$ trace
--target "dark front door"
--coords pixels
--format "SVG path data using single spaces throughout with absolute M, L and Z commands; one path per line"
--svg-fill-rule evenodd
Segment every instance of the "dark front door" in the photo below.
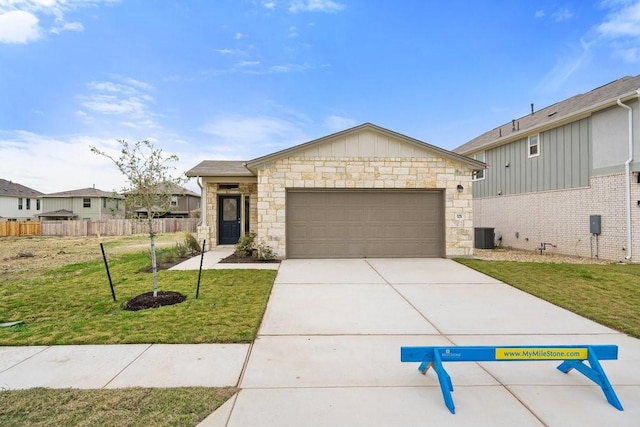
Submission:
M 219 242 L 219 244 L 235 244 L 238 242 L 240 235 L 241 217 L 240 196 L 219 196 L 218 203 Z

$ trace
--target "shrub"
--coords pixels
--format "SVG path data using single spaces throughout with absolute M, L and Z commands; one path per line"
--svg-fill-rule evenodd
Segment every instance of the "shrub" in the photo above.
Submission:
M 245 257 L 252 256 L 255 249 L 254 245 L 256 236 L 256 233 L 252 232 L 241 236 L 238 242 L 235 247 L 235 255 L 239 257 Z
M 276 258 L 276 256 L 272 248 L 268 245 L 262 242 L 256 244 L 252 256 L 254 258 L 261 261 L 272 260 Z
M 173 251 L 178 258 L 184 258 L 186 257 L 189 250 L 188 246 L 186 244 L 182 244 L 177 242 L 174 247 Z
M 196 238 L 191 234 L 190 233 L 186 233 L 185 235 L 185 239 L 184 244 L 190 251 L 192 255 L 199 253 L 201 253 L 202 249 Z

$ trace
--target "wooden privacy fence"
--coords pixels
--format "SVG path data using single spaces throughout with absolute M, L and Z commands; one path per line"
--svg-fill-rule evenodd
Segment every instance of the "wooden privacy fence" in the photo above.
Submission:
M 99 234 L 103 236 L 123 236 L 141 234 L 148 234 L 147 220 L 113 219 L 93 221 L 41 221 L 41 236 L 91 236 Z M 153 228 L 156 233 L 197 232 L 198 218 L 166 218 L 166 219 L 153 219 Z
M 41 235 L 41 226 L 40 222 L 24 221 L 25 222 L 9 221 L 0 222 L 0 237 L 15 236 L 34 236 Z

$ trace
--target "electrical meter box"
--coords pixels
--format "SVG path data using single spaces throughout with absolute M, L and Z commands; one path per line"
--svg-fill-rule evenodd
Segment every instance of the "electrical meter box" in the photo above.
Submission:
M 590 215 L 590 233 L 593 234 L 601 234 L 601 215 Z

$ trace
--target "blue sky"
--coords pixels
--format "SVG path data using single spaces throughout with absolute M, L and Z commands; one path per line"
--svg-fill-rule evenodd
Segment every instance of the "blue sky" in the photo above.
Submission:
M 490 129 L 529 113 L 531 102 L 540 108 L 628 75 L 640 75 L 640 0 L 562 1 L 471 0 L 459 1 L 397 0 L 0 0 L 0 176 L 46 193 L 96 186 L 107 191 L 122 189 L 124 182 L 109 160 L 90 153 L 90 145 L 115 153 L 118 139 L 151 140 L 166 153 L 179 155 L 178 172 L 184 172 L 205 159 L 247 160 L 368 122 L 450 150 Z

